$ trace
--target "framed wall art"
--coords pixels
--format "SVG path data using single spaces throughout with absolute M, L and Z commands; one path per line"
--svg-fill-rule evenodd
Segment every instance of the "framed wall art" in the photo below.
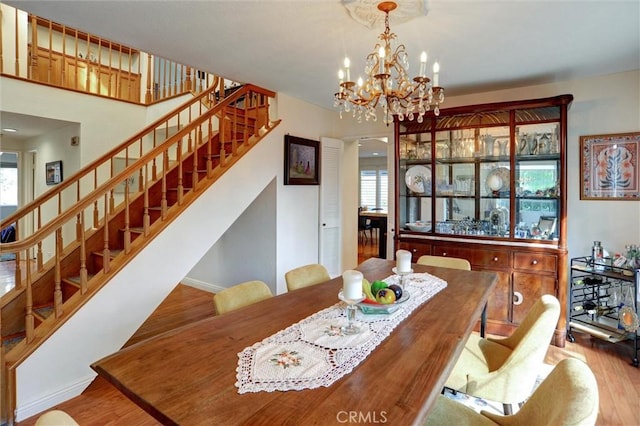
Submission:
M 46 163 L 45 167 L 46 185 L 52 185 L 57 184 L 61 182 L 63 178 L 62 161 L 55 161 Z
M 285 135 L 284 176 L 284 185 L 319 185 L 319 167 L 320 163 L 319 142 L 289 135 Z
M 581 191 L 580 198 L 584 200 L 640 200 L 640 173 L 638 161 L 640 154 L 640 132 L 580 136 L 580 181 Z

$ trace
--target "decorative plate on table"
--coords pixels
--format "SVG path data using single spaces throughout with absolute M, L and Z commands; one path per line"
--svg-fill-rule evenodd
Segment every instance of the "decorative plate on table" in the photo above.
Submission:
M 412 192 L 419 193 L 426 193 L 430 194 L 431 190 L 431 177 L 432 175 L 430 166 L 416 165 L 409 168 L 406 173 L 405 178 L 405 182 L 407 186 Z
M 487 177 L 485 181 L 485 187 L 488 194 L 492 194 L 494 192 L 502 192 L 509 191 L 510 185 L 510 172 L 509 168 L 503 167 L 497 167 L 490 172 Z
M 399 309 L 401 304 L 409 300 L 410 296 L 409 291 L 403 291 L 401 298 L 392 304 L 386 304 L 368 303 L 364 301 L 359 303 L 357 305 L 364 314 L 390 314 L 394 312 Z

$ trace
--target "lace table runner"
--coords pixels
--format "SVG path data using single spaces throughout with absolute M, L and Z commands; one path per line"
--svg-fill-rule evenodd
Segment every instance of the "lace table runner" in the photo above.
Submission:
M 316 313 L 285 329 L 245 349 L 238 354 L 237 380 L 235 384 L 239 393 L 266 391 L 281 391 L 311 389 L 323 386 L 327 387 L 337 380 L 349 373 L 360 363 L 388 336 L 398 324 L 412 313 L 415 309 L 447 286 L 446 281 L 426 273 L 417 273 L 404 276 L 404 287 L 410 298 L 399 305 L 398 309 L 390 314 L 365 314 L 358 311 L 356 319 L 361 330 L 360 334 L 346 335 L 340 329 L 347 324 L 344 303 L 339 303 Z M 393 275 L 383 280 L 389 285 L 398 283 L 400 277 Z

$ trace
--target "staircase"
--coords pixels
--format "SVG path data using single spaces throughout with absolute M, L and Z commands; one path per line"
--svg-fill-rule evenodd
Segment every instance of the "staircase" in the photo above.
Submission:
M 2 339 L 2 419 L 11 424 L 14 420 L 14 410 L 23 398 L 18 384 L 20 372 L 25 371 L 35 377 L 46 362 L 50 337 L 64 326 L 77 336 L 76 344 L 83 341 L 74 324 L 83 323 L 118 322 L 111 313 L 95 314 L 101 310 L 87 309 L 91 304 L 103 308 L 110 305 L 135 306 L 134 296 L 127 297 L 126 286 L 141 280 L 140 271 L 169 269 L 156 279 L 169 278 L 162 285 L 179 282 L 171 276 L 171 254 L 165 262 L 151 249 L 155 245 L 172 246 L 164 240 L 172 227 L 185 232 L 185 225 L 194 228 L 192 219 L 183 215 L 193 203 L 221 203 L 220 193 L 210 201 L 212 185 L 226 175 L 236 163 L 280 122 L 269 122 L 269 100 L 275 93 L 250 85 L 242 86 L 226 97 L 221 82 L 160 119 L 17 212 L 2 223 L 2 228 L 14 223 L 19 237 L 15 243 L 3 244 L 3 252 L 16 253 L 16 287 L 2 298 L 0 324 Z M 113 343 L 99 347 L 105 341 L 128 338 L 121 333 L 111 339 L 102 338 L 99 326 L 93 326 L 94 345 L 98 354 L 117 350 Z M 150 297 L 163 299 L 162 292 L 149 291 Z M 89 363 L 78 362 L 85 371 Z M 145 312 L 133 313 L 145 319 Z M 86 355 L 95 360 L 96 353 Z

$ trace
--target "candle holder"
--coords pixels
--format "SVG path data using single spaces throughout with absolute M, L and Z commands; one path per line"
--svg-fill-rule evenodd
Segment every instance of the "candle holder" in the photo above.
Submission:
M 356 304 L 361 303 L 365 298 L 363 294 L 361 298 L 355 299 L 347 299 L 341 290 L 338 295 L 339 299 L 347 304 L 346 313 L 347 318 L 348 322 L 347 326 L 341 328 L 342 332 L 347 335 L 351 335 L 360 333 L 360 328 L 354 324 L 357 310 Z
M 410 274 L 414 272 L 412 268 L 407 271 L 398 271 L 397 267 L 392 267 L 392 272 L 400 277 L 400 281 L 399 284 L 403 291 L 404 293 L 405 289 L 404 280 L 404 276 Z

